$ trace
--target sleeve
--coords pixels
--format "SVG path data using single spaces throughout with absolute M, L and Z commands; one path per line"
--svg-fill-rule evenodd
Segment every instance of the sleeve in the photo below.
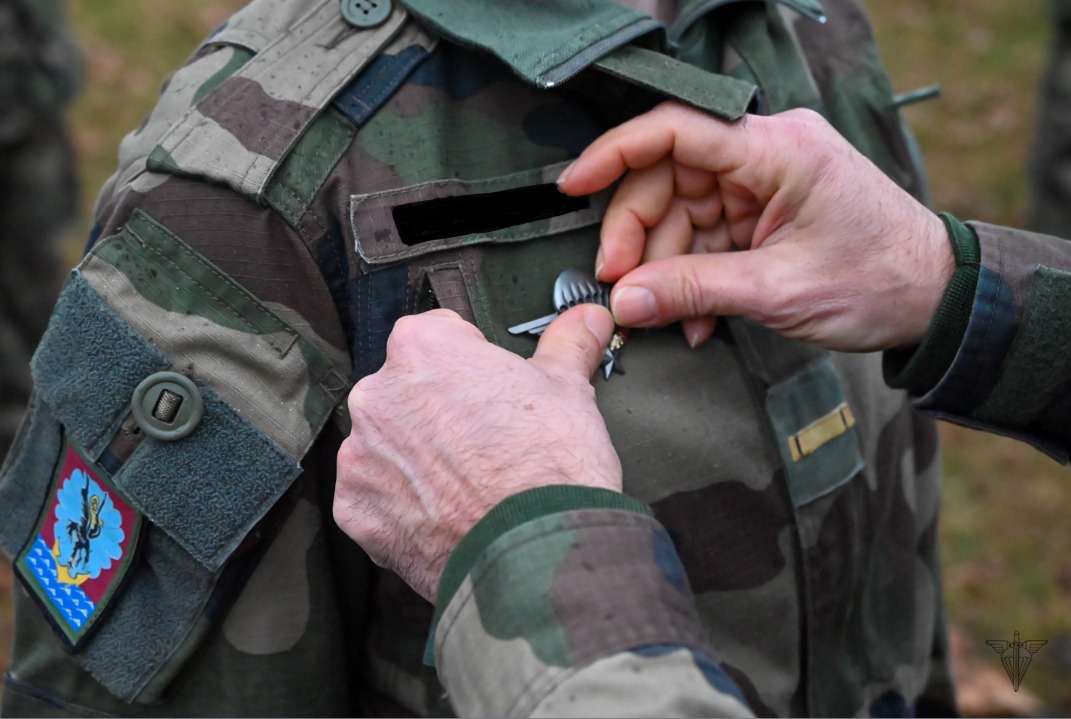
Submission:
M 444 573 L 431 642 L 438 673 L 459 716 L 752 716 L 741 690 L 716 661 L 703 636 L 691 591 L 670 537 L 644 504 L 605 490 L 565 487 L 543 487 L 513 496 L 491 511 L 457 547 Z
M 910 390 L 918 407 L 940 418 L 1024 440 L 1066 464 L 1071 448 L 1071 300 L 1071 242 L 1050 236 L 975 222 L 963 225 L 953 220 L 949 222 L 953 238 L 967 230 L 977 241 L 974 259 L 977 277 L 968 301 L 952 301 L 952 285 L 941 303 L 961 304 L 960 321 L 947 322 L 945 334 L 954 337 L 951 352 L 932 350 L 938 346 L 948 347 L 948 342 L 923 343 L 907 363 L 939 368 L 930 381 L 901 383 Z M 898 362 L 894 353 L 886 353 L 887 378 L 894 386 L 905 374 L 887 371 Z

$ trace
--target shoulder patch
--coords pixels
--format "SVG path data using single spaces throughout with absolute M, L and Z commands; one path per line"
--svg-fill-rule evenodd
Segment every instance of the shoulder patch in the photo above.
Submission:
M 35 532 L 16 560 L 16 571 L 25 586 L 43 608 L 60 635 L 65 638 L 70 648 L 77 649 L 88 636 L 122 586 L 123 581 L 136 553 L 143 518 L 111 484 L 106 473 L 90 461 L 68 439 Z

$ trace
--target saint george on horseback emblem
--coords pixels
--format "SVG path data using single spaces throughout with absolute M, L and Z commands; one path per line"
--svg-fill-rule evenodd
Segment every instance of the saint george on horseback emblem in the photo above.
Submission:
M 121 515 L 114 505 L 114 500 L 84 471 L 76 468 L 59 488 L 55 512 L 56 522 L 53 532 L 55 539 L 54 553 L 60 573 L 60 579 L 76 584 L 99 575 L 121 557 L 124 534 Z
M 133 560 L 143 520 L 141 514 L 130 505 L 105 471 L 86 457 L 78 447 L 68 443 L 59 461 L 45 508 L 39 517 L 36 531 L 16 560 L 16 570 L 57 630 L 75 650 L 79 648 L 108 606 L 117 596 Z

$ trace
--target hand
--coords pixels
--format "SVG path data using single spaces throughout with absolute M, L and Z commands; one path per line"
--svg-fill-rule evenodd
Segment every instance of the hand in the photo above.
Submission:
M 751 317 L 782 333 L 840 350 L 868 351 L 918 343 L 924 335 L 955 267 L 951 245 L 942 221 L 892 182 L 813 111 L 795 110 L 771 117 L 751 116 L 731 125 L 679 104 L 667 103 L 612 130 L 596 140 L 558 180 L 567 194 L 587 194 L 604 188 L 629 171 L 612 200 L 603 223 L 598 273 L 603 281 L 617 281 L 611 300 L 617 323 L 632 326 L 662 326 L 681 319 L 693 347 L 708 338 L 718 314 Z
M 449 310 L 437 310 L 399 320 L 388 340 L 386 365 L 379 371 L 359 381 L 348 398 L 353 430 L 340 448 L 333 515 L 339 526 L 365 549 L 376 563 L 395 571 L 425 598 L 434 601 L 443 566 L 458 542 L 479 519 L 503 499 L 524 490 L 548 484 L 575 484 L 622 491 L 622 468 L 596 404 L 591 378 L 613 333 L 612 317 L 603 307 L 585 303 L 565 312 L 544 331 L 534 356 L 527 361 L 486 341 L 478 329 Z

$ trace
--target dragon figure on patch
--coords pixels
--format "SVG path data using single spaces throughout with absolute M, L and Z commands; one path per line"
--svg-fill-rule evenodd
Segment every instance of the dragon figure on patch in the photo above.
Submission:
M 76 469 L 64 483 L 58 493 L 55 513 L 57 526 L 65 527 L 65 532 L 54 531 L 56 538 L 54 553 L 61 573 L 60 580 L 75 584 L 99 576 L 101 571 L 110 568 L 113 561 L 121 558 L 124 535 L 121 516 L 106 492 L 83 471 Z M 64 569 L 67 577 L 62 576 Z
M 61 634 L 75 647 L 83 641 L 119 588 L 133 557 L 142 518 L 108 481 L 108 475 L 84 456 L 75 446 L 68 444 L 53 482 L 50 499 L 38 523 L 36 531 L 16 562 L 20 577 Z

